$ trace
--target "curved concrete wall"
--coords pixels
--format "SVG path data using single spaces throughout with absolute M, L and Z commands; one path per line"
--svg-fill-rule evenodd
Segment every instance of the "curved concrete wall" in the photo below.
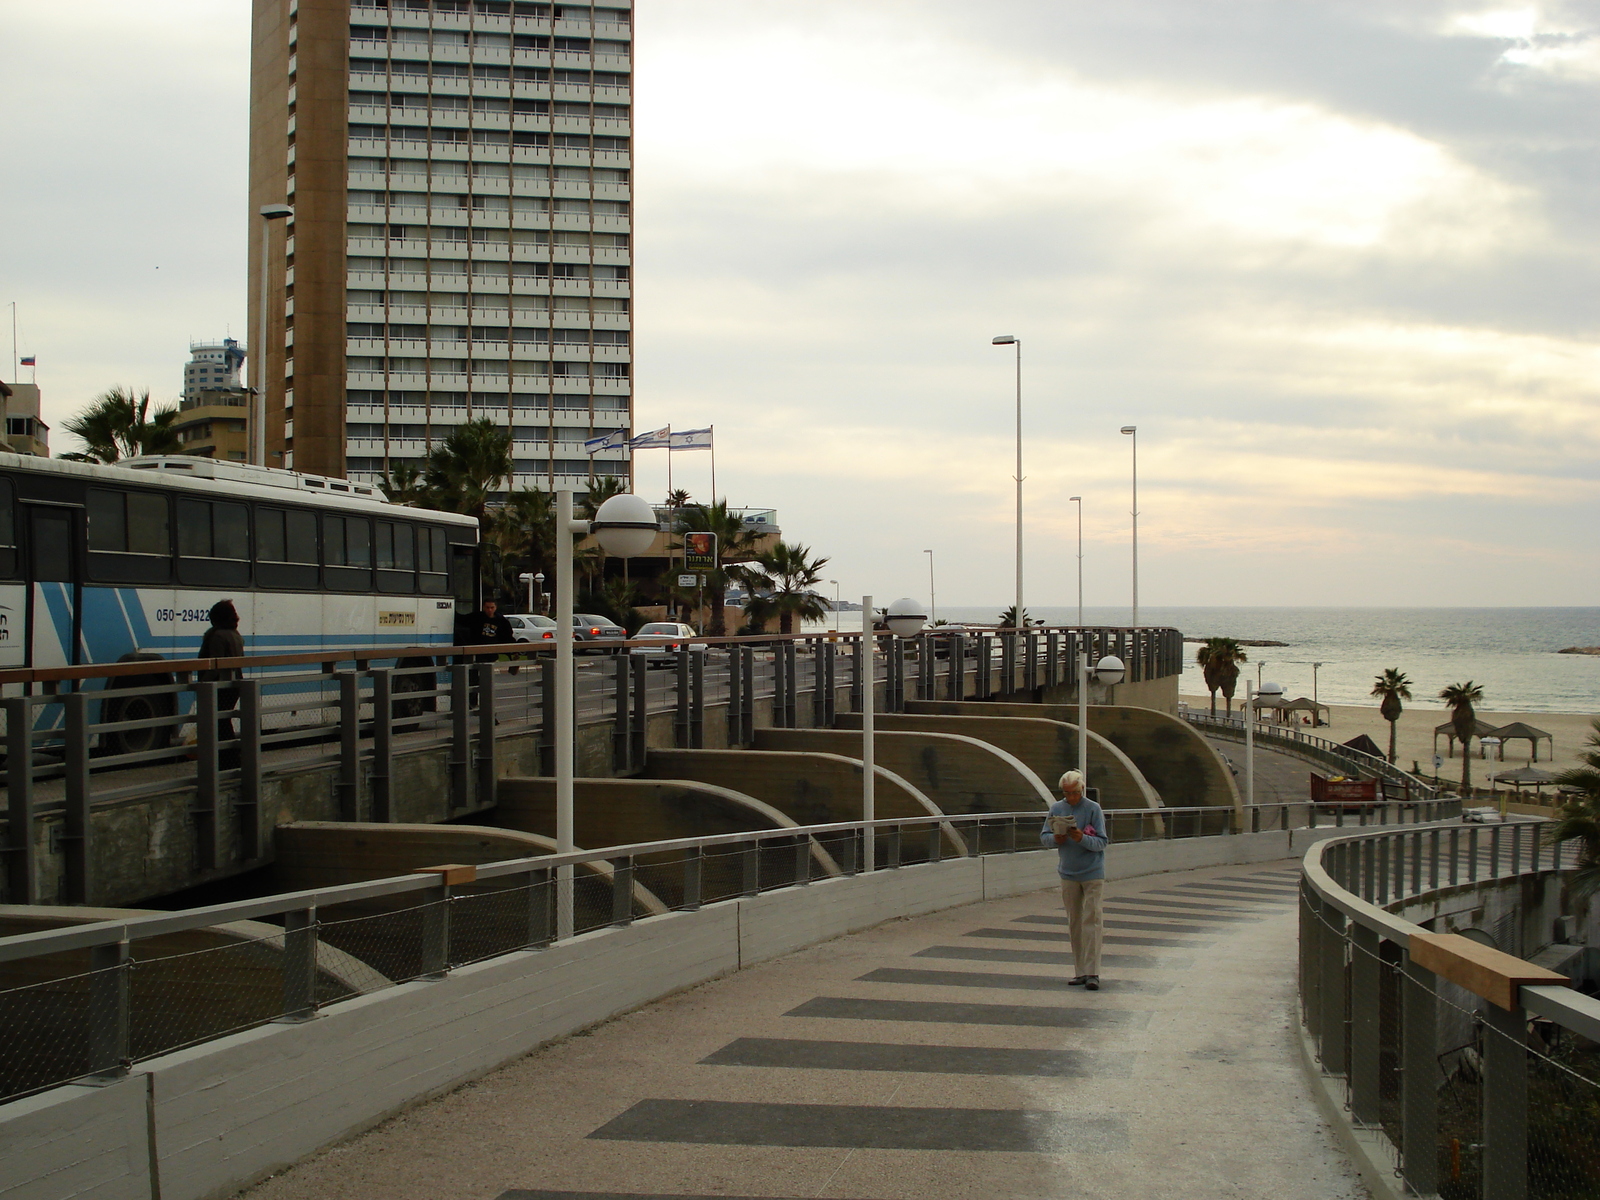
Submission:
M 1040 716 L 1016 717 L 980 715 L 964 711 L 973 706 L 958 702 L 907 702 L 908 713 L 884 715 L 875 719 L 887 730 L 918 729 L 934 732 L 958 732 L 995 745 L 1028 765 L 1044 784 L 1053 801 L 1058 794 L 1056 786 L 1061 774 L 1077 765 L 1077 726 Z M 1088 741 L 1088 785 L 1097 789 L 1102 806 L 1109 809 L 1154 809 L 1162 807 L 1162 798 L 1123 751 L 1090 730 Z M 860 716 L 840 716 L 839 723 L 859 726 Z M 959 709 L 958 713 L 945 713 L 944 707 Z M 940 709 L 936 714 L 925 710 Z
M 951 729 L 932 732 L 894 727 L 874 736 L 874 761 L 921 789 L 945 813 L 962 815 L 1022 811 L 1047 807 L 1055 797 L 1050 789 L 1026 764 L 1002 748 Z M 766 729 L 755 731 L 755 749 L 832 752 L 858 760 L 862 752 L 862 736 L 858 729 L 814 730 Z
M 579 845 L 596 848 L 650 841 L 667 841 L 749 831 L 795 827 L 797 823 L 778 809 L 754 797 L 720 786 L 688 780 L 625 779 L 576 779 L 574 803 L 574 838 Z M 549 836 L 555 833 L 555 780 L 547 777 L 501 779 L 495 816 L 502 827 Z M 821 846 L 812 846 L 813 859 L 825 874 L 840 874 L 838 866 Z M 679 855 L 664 856 L 677 862 Z
M 823 824 L 861 820 L 861 760 L 828 753 L 788 751 L 735 750 L 651 750 L 645 773 L 649 778 L 700 781 L 743 792 L 775 808 L 800 825 Z M 931 798 L 906 779 L 879 765 L 876 769 L 875 805 L 878 819 L 944 814 Z M 966 854 L 965 842 L 948 828 L 945 839 L 953 853 Z
M 1219 754 L 1198 732 L 1181 719 L 1150 708 L 1126 706 L 1089 706 L 1089 730 L 1126 755 L 1161 798 L 1166 807 L 1219 807 L 1242 813 L 1243 803 L 1231 773 Z M 1078 717 L 1075 706 L 985 702 L 907 702 L 908 711 L 957 712 L 998 716 L 1043 717 L 1073 725 Z

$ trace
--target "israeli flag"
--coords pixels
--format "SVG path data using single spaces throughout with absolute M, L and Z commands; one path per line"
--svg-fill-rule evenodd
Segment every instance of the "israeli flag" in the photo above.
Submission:
M 622 447 L 628 444 L 627 431 L 619 429 L 603 436 L 591 438 L 584 442 L 584 449 L 587 454 L 592 455 L 602 450 Z
M 675 450 L 710 449 L 713 445 L 712 428 L 672 432 L 669 436 L 670 449 Z
M 640 434 L 632 438 L 628 443 L 631 449 L 661 448 L 668 448 L 671 434 L 669 426 L 653 431 Z

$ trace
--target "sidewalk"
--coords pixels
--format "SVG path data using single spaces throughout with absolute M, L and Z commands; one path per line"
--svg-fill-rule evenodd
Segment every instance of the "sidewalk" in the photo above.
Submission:
M 1366 1194 L 1316 1114 L 1291 1039 L 1295 939 L 1294 862 L 1153 876 L 1108 884 L 1105 989 L 1095 994 L 1064 986 L 1072 966 L 1055 889 L 882 926 L 746 970 L 553 1045 L 260 1185 L 251 1200 L 602 1200 L 613 1197 L 1015 1198 L 1356 1200 Z

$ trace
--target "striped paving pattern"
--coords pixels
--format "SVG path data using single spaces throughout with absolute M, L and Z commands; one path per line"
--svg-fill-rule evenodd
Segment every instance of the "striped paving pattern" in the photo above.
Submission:
M 382 1195 L 388 1200 L 797 1200 L 801 1197 L 871 1200 L 1272 1195 L 1277 1200 L 1354 1200 L 1364 1194 L 1321 1124 L 1280 1034 L 1293 982 L 1293 868 L 1270 866 L 1172 874 L 1108 884 L 1102 991 L 1071 987 L 1072 953 L 1055 889 L 886 925 L 762 965 L 657 1004 L 540 1052 L 259 1187 L 260 1200 Z

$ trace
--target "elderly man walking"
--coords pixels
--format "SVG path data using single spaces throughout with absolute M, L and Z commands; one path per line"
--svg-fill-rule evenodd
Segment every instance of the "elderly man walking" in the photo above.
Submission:
M 1064 798 L 1052 804 L 1040 835 L 1043 846 L 1058 848 L 1057 872 L 1062 882 L 1062 901 L 1067 913 L 1076 973 L 1068 983 L 1099 991 L 1099 964 L 1103 934 L 1102 900 L 1105 850 L 1109 840 L 1109 830 L 1100 804 L 1086 797 L 1082 773 L 1072 769 L 1061 776 L 1059 784 Z

